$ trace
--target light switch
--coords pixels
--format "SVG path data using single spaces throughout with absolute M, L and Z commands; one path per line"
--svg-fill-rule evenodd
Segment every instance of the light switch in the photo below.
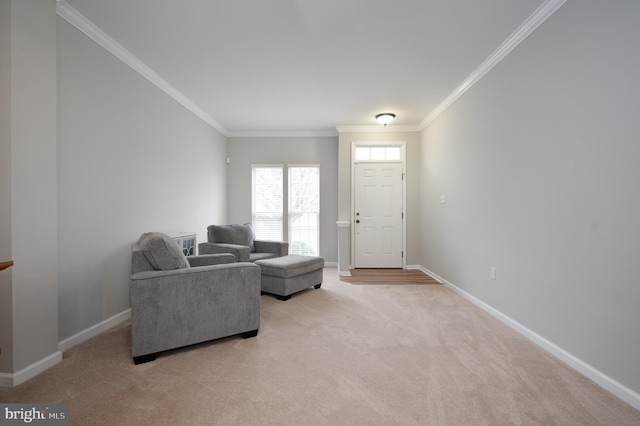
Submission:
M 443 193 L 440 197 L 440 202 L 441 204 L 445 204 L 446 202 L 446 197 Z

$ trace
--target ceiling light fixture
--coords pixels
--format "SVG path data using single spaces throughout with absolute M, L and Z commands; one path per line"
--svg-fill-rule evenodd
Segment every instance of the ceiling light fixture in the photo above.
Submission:
M 385 127 L 392 122 L 395 117 L 395 114 L 391 113 L 381 113 L 375 116 L 376 119 L 379 123 L 384 125 Z

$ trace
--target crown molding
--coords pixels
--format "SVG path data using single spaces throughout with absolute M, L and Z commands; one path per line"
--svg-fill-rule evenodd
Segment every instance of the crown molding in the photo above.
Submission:
M 226 135 L 227 137 L 240 138 L 263 137 L 261 138 L 276 137 L 328 137 L 337 137 L 338 133 L 332 129 L 327 130 L 296 131 L 281 130 L 270 131 L 228 131 Z
M 535 30 L 564 4 L 567 0 L 547 0 L 504 42 L 474 71 L 446 98 L 420 123 L 419 128 L 423 130 L 436 118 L 441 114 L 477 82 Z
M 71 6 L 64 0 L 57 0 L 56 9 L 57 14 L 89 37 L 97 43 L 141 75 L 212 127 L 227 137 L 227 130 L 183 94 L 156 73 L 150 68 Z
M 376 125 L 358 125 L 336 126 L 336 130 L 298 131 L 230 131 L 225 128 L 179 91 L 71 6 L 64 0 L 57 0 L 56 9 L 57 14 L 166 93 L 186 108 L 222 134 L 227 137 L 336 137 L 338 133 L 359 132 L 418 132 L 423 130 L 477 82 L 564 4 L 568 0 L 547 0 L 504 42 L 418 125 L 396 125 L 384 127 Z
M 336 126 L 338 133 L 345 133 L 354 132 L 363 133 L 367 132 L 382 133 L 405 132 L 417 132 L 423 130 L 417 125 L 390 125 L 386 126 L 378 125 L 348 125 L 346 126 Z

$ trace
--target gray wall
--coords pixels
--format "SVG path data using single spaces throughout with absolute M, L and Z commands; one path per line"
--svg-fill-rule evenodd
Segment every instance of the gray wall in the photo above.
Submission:
M 229 185 L 228 202 L 228 215 L 230 223 L 243 223 L 251 221 L 251 164 L 320 164 L 320 198 L 321 202 L 320 229 L 320 255 L 328 262 L 337 262 L 337 229 L 338 157 L 338 142 L 336 137 L 285 137 L 281 138 L 228 138 L 228 154 L 231 162 L 228 166 L 228 181 Z
M 0 262 L 12 260 L 11 239 L 11 134 L 11 0 L 0 0 Z M 13 350 L 12 313 L 12 268 L 0 272 L 0 346 L 4 352 L 0 357 L 0 373 L 13 371 L 12 355 Z
M 407 234 L 406 251 L 406 265 L 420 265 L 420 242 L 419 238 L 420 220 L 419 206 L 420 168 L 420 132 L 395 132 L 390 130 L 381 132 L 339 132 L 339 195 L 338 220 L 351 222 L 351 148 L 352 142 L 374 142 L 378 141 L 391 142 L 406 142 L 406 206 L 407 210 L 405 213 Z
M 3 125 L 9 126 L 2 133 L 3 168 L 9 166 L 2 174 L 3 181 L 8 178 L 11 184 L 3 183 L 1 191 L 2 203 L 9 203 L 0 212 L 2 216 L 0 220 L 3 239 L 9 237 L 10 253 L 6 242 L 2 243 L 2 255 L 11 257 L 16 263 L 12 269 L 1 272 L 0 291 L 3 309 L 11 299 L 10 313 L 1 315 L 3 320 L 0 345 L 5 348 L 0 359 L 1 372 L 11 373 L 43 359 L 62 359 L 58 349 L 57 261 L 56 110 L 56 38 L 55 1 L 28 0 L 24 1 L 2 2 L 2 25 L 10 24 L 2 30 L 4 36 L 10 34 L 9 42 L 2 41 L 2 86 L 4 92 L 10 87 L 10 95 L 0 101 L 3 112 L 9 115 L 3 119 Z M 10 315 L 10 323 L 4 323 Z
M 59 243 L 58 248 L 59 270 L 60 341 L 126 310 L 129 306 L 130 245 L 145 231 L 194 231 L 200 241 L 205 241 L 207 224 L 226 221 L 226 139 L 220 134 L 64 20 L 58 17 L 58 146 Z
M 422 265 L 634 391 L 640 393 L 640 308 L 640 288 L 636 266 L 640 257 L 640 142 L 640 124 L 637 114 L 640 109 L 640 54 L 636 44 L 640 36 L 640 2 L 603 2 L 593 0 L 567 3 L 423 132 L 421 158 Z M 489 279 L 490 266 L 497 267 L 497 280 Z M 447 204 L 439 204 L 440 194 L 446 194 Z

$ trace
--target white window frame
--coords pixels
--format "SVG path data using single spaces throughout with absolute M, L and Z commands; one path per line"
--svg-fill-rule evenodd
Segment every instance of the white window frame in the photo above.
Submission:
M 255 191 L 254 169 L 259 168 L 279 168 L 282 172 L 282 179 L 281 186 L 283 195 L 282 200 L 282 240 L 289 242 L 291 248 L 292 241 L 290 241 L 291 229 L 291 209 L 289 197 L 291 190 L 289 179 L 290 169 L 298 167 L 313 167 L 318 169 L 318 197 L 320 197 L 321 184 L 321 175 L 320 164 L 251 164 L 252 174 L 251 176 L 252 188 L 251 198 L 252 202 L 251 211 L 252 222 L 254 221 Z M 318 202 L 317 222 L 316 226 L 317 256 L 320 256 L 320 198 Z
M 285 168 L 284 164 L 251 164 L 251 181 L 252 185 L 251 200 L 252 200 L 251 207 L 251 212 L 252 224 L 254 231 L 259 228 L 256 227 L 256 222 L 254 214 L 255 210 L 255 194 L 256 196 L 254 173 L 256 169 L 267 168 L 279 169 L 281 171 L 282 177 L 280 185 L 282 192 L 282 196 L 281 215 L 283 219 L 281 223 L 281 230 L 282 234 L 280 238 L 286 242 L 286 229 L 284 225 L 284 219 L 286 215 L 285 210 L 286 202 L 286 194 L 284 190 L 284 181 L 286 178 Z M 276 237 L 271 239 L 277 239 Z
M 287 225 L 287 235 L 289 240 L 291 240 L 292 230 L 292 222 L 291 217 L 292 213 L 291 209 L 292 205 L 291 198 L 291 187 L 292 183 L 290 177 L 291 170 L 294 168 L 315 168 L 318 172 L 318 210 L 316 213 L 316 222 L 315 227 L 316 231 L 315 240 L 316 244 L 315 249 L 315 253 L 301 253 L 303 254 L 319 256 L 320 248 L 320 207 L 321 203 L 320 196 L 320 192 L 321 172 L 319 164 L 287 164 L 287 181 L 288 179 L 286 199 L 287 197 L 287 215 L 286 219 Z M 291 252 L 292 244 L 296 241 L 289 241 L 290 247 L 290 254 Z M 297 252 L 292 252 L 293 254 Z

